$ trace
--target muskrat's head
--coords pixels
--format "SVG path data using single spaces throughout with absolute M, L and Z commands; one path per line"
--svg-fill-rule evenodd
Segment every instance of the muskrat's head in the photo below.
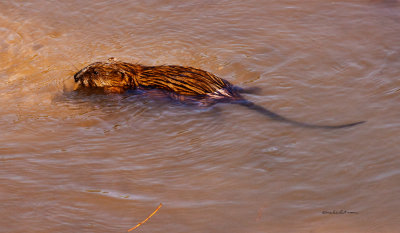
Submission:
M 101 62 L 97 62 L 89 65 L 79 71 L 74 75 L 74 79 L 76 88 L 89 88 L 120 87 L 135 87 L 134 79 L 136 75 L 135 67 L 130 67 L 128 63 L 117 62 L 107 63 Z

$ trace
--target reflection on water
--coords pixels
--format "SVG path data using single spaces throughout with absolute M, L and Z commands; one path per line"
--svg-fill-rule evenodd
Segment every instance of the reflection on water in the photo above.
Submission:
M 140 3 L 121 1 L 76 1 L 60 2 L 34 0 L 0 2 L 0 188 L 0 232 L 124 232 L 141 221 L 162 202 L 164 207 L 140 228 L 150 232 L 394 232 L 398 229 L 399 189 L 399 87 L 400 47 L 397 42 L 400 35 L 399 1 L 294 1 L 287 3 L 280 1 L 192 1 L 180 2 L 157 0 Z M 203 109 L 132 95 L 104 95 L 93 93 L 71 92 L 68 86 L 74 72 L 95 61 L 106 61 L 109 57 L 150 65 L 173 64 L 193 66 L 209 71 L 237 85 L 261 88 L 260 94 L 245 95 L 248 99 L 290 118 L 317 124 L 330 124 L 367 120 L 366 124 L 344 130 L 309 130 L 272 121 L 240 106 L 225 104 Z M 357 214 L 325 214 L 336 212 L 357 212 Z

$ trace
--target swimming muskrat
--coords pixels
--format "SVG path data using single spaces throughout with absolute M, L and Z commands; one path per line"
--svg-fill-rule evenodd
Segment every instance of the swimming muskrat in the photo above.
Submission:
M 254 110 L 276 120 L 299 126 L 313 128 L 343 128 L 357 125 L 363 123 L 363 121 L 346 124 L 329 126 L 323 125 L 316 125 L 294 121 L 270 111 L 265 108 L 247 100 L 240 94 L 244 89 L 233 85 L 227 81 L 216 76 L 206 71 L 199 69 L 190 67 L 169 65 L 153 66 L 146 66 L 116 61 L 109 62 L 98 62 L 90 64 L 75 74 L 74 78 L 76 89 L 83 88 L 103 89 L 105 93 L 122 93 L 128 90 L 136 90 L 151 91 L 158 90 L 158 93 L 184 103 L 189 103 L 196 104 L 200 106 L 210 106 L 214 104 L 223 102 L 242 105 Z

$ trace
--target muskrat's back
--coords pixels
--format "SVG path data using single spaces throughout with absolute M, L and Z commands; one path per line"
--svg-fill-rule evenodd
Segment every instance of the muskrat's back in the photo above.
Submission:
M 138 81 L 140 86 L 152 88 L 160 88 L 180 95 L 195 96 L 206 95 L 231 86 L 230 83 L 206 71 L 190 67 L 176 66 L 144 66 L 141 71 Z

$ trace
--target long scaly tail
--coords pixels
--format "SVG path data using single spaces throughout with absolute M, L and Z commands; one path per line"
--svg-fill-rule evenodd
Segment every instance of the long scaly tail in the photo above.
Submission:
M 361 121 L 347 124 L 337 125 L 317 125 L 300 122 L 292 120 L 282 116 L 254 103 L 246 100 L 239 100 L 232 103 L 241 105 L 253 110 L 254 110 L 274 120 L 292 124 L 292 125 L 309 128 L 316 128 L 331 129 L 335 129 L 351 127 L 360 124 L 364 123 L 366 121 Z

